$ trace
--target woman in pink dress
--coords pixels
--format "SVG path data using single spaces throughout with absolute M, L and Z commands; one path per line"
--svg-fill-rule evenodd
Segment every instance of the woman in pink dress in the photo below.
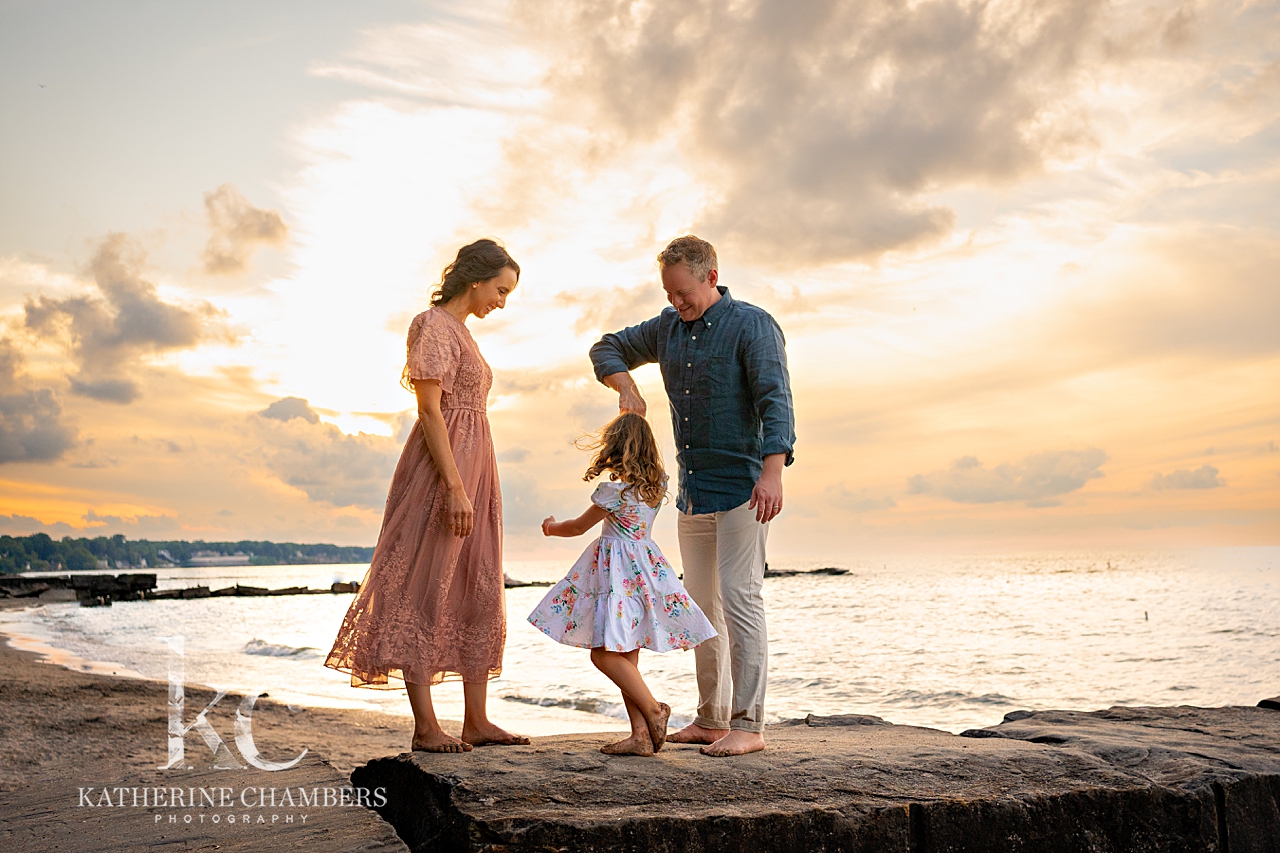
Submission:
M 389 678 L 404 680 L 415 720 L 411 749 L 438 752 L 462 752 L 483 744 L 527 744 L 530 740 L 505 732 L 486 718 L 487 680 L 499 676 L 506 634 L 500 485 L 485 404 L 493 375 L 466 327 L 468 316 L 480 318 L 501 307 L 518 282 L 519 268 L 502 247 L 492 240 L 481 240 L 461 248 L 431 300 L 432 308 L 415 317 L 409 329 L 404 379 L 418 397 L 418 425 L 406 443 L 390 486 L 380 536 L 366 577 L 348 611 L 325 665 L 351 674 L 351 685 L 390 689 Z M 445 734 L 437 721 L 431 699 L 431 684 L 462 679 L 465 709 L 461 740 Z

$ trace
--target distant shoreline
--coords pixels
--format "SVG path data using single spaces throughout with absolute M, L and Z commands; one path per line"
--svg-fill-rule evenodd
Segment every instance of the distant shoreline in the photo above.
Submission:
M 57 541 L 45 533 L 26 536 L 0 536 L 0 574 L 53 571 L 112 571 L 233 566 L 328 565 L 369 563 L 375 547 L 245 540 L 222 542 L 175 540 L 130 540 L 122 535 L 73 538 L 68 535 Z

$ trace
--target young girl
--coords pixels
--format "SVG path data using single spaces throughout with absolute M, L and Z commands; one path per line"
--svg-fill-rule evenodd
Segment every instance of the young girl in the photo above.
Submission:
M 541 524 L 545 536 L 578 536 L 603 520 L 602 535 L 589 546 L 561 582 L 555 585 L 528 617 L 531 623 L 559 643 L 591 649 L 591 662 L 620 688 L 632 728 L 630 737 L 601 749 L 607 754 L 653 755 L 664 745 L 670 706 L 656 701 L 637 669 L 639 648 L 663 652 L 677 649 L 688 650 L 717 634 L 700 609 L 694 603 L 650 535 L 651 526 L 666 493 L 666 479 L 655 439 L 645 418 L 627 412 L 607 424 L 594 448 L 597 452 L 583 479 L 589 481 L 608 470 L 611 479 L 598 485 L 591 498 L 592 506 L 578 518 L 559 522 L 550 516 Z

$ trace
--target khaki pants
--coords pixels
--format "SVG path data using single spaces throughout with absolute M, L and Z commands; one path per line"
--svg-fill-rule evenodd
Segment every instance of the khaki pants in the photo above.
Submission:
M 767 666 L 767 640 L 762 589 L 768 524 L 757 523 L 754 511 L 745 504 L 732 510 L 698 515 L 681 514 L 678 519 L 679 544 L 684 568 L 684 586 L 719 634 L 695 648 L 699 698 L 697 724 L 705 728 L 763 732 Z

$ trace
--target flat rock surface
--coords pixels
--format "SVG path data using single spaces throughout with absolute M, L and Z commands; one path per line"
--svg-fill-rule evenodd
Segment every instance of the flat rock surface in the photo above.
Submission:
M 930 729 L 890 725 L 869 717 L 811 718 L 798 724 L 770 727 L 767 752 L 729 759 L 705 758 L 695 747 L 670 745 L 654 758 L 604 756 L 597 749 L 612 738 L 599 735 L 538 739 L 532 746 L 478 749 L 466 755 L 407 754 L 372 762 L 352 774 L 358 785 L 385 785 L 393 794 L 382 812 L 414 850 L 856 851 L 1013 850 L 1038 851 L 1229 851 L 1280 850 L 1280 713 L 1258 708 L 1115 709 L 1095 713 L 1022 712 L 1006 723 L 961 737 Z

